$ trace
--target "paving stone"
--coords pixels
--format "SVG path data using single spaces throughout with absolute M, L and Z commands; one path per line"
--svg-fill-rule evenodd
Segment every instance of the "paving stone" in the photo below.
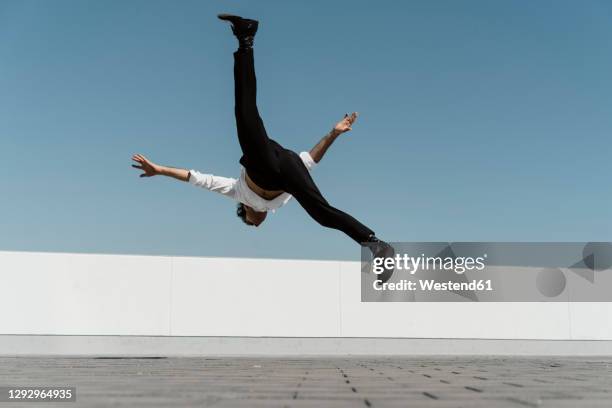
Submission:
M 158 358 L 34 357 L 0 357 L 0 385 L 31 386 L 77 386 L 77 403 L 53 403 L 53 407 L 267 407 L 326 407 L 471 407 L 503 408 L 546 407 L 612 407 L 612 357 L 583 359 L 579 358 L 439 357 L 388 357 L 268 358 L 222 358 L 218 357 Z M 1 403 L 2 408 L 33 406 L 25 403 Z

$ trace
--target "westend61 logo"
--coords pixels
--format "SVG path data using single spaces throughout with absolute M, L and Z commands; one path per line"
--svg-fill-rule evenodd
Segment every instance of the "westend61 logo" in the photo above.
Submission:
M 492 302 L 612 302 L 612 242 L 564 243 L 507 243 L 461 242 L 397 243 L 385 248 L 383 253 L 375 248 L 362 247 L 361 301 L 366 302 L 454 302 L 469 301 Z
M 433 257 L 422 255 L 416 257 L 405 254 L 396 254 L 395 257 L 377 257 L 372 260 L 372 273 L 379 275 L 390 269 L 406 271 L 412 275 L 419 270 L 435 270 L 452 271 L 457 274 L 462 274 L 468 271 L 481 271 L 485 269 L 485 260 L 488 254 L 478 257 L 443 257 L 439 256 Z

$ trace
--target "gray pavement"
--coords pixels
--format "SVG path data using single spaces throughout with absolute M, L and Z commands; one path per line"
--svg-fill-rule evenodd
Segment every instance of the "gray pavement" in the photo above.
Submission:
M 404 357 L 238 358 L 203 357 L 153 358 L 37 357 L 0 357 L 0 385 L 77 386 L 77 403 L 0 403 L 0 407 L 48 406 L 63 407 L 330 407 L 546 407 L 612 407 L 612 357 L 598 358 L 432 357 Z

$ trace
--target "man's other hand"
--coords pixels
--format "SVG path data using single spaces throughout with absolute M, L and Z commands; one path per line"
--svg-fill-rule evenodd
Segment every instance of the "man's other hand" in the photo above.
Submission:
M 353 112 L 351 115 L 347 114 L 344 115 L 343 119 L 336 124 L 333 129 L 333 131 L 339 134 L 352 130 L 352 126 L 355 122 L 358 116 L 358 112 Z

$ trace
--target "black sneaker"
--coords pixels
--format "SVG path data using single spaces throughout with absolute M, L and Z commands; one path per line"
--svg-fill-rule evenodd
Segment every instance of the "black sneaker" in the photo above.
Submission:
M 371 251 L 374 258 L 395 258 L 395 251 L 393 247 L 389 244 L 377 238 L 376 236 L 372 235 L 365 244 Z M 385 267 L 383 272 L 376 277 L 383 282 L 381 283 L 386 283 L 392 276 L 394 272 L 395 268 L 387 268 Z
M 227 14 L 219 14 L 218 18 L 224 21 L 227 21 L 231 23 L 231 27 L 234 34 L 238 40 L 241 48 L 252 48 L 254 38 L 258 28 L 258 20 L 246 19 L 235 15 Z

